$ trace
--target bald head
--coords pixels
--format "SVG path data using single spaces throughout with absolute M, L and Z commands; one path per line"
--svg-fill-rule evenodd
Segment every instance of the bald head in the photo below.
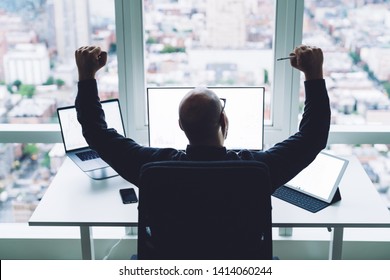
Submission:
M 225 123 L 226 116 L 222 112 L 222 106 L 219 97 L 212 91 L 206 88 L 196 88 L 190 91 L 182 100 L 179 107 L 179 118 L 180 126 L 185 133 L 191 144 L 198 145 L 216 145 L 220 146 L 223 145 L 223 141 L 225 134 L 224 130 L 227 123 L 227 118 Z M 221 136 L 222 138 L 222 144 L 221 141 Z

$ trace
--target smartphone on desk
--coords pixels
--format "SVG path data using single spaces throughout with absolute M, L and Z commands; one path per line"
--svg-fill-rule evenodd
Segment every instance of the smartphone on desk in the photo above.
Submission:
M 135 192 L 134 188 L 127 188 L 125 189 L 121 189 L 119 190 L 122 200 L 123 204 L 127 204 L 136 203 L 138 202 L 138 199 Z

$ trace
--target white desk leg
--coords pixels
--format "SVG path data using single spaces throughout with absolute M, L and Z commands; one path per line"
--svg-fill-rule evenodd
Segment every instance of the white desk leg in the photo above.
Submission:
M 92 229 L 88 226 L 80 226 L 81 243 L 82 257 L 83 260 L 93 260 L 95 256 L 94 255 L 94 247 L 92 235 Z
M 333 228 L 332 238 L 330 242 L 330 248 L 329 255 L 329 259 L 334 260 L 341 260 L 342 256 L 343 236 L 343 227 L 337 227 Z

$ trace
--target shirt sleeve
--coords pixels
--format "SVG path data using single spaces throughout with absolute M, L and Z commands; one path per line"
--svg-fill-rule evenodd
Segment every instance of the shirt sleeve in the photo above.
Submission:
M 273 189 L 275 189 L 283 185 L 291 179 L 314 160 L 318 153 L 326 147 L 330 125 L 330 118 L 331 114 L 330 110 L 329 99 L 324 79 L 305 81 L 305 93 L 306 97 L 303 116 L 299 126 L 299 130 L 287 139 L 277 144 L 265 151 L 254 154 L 255 159 L 266 163 L 269 167 Z
M 151 161 L 162 160 L 168 160 L 178 156 L 178 151 L 174 149 L 161 149 L 145 147 L 139 144 L 131 138 L 127 138 L 119 134 L 115 129 L 107 127 L 104 112 L 100 103 L 96 80 L 83 80 L 78 83 L 78 93 L 76 97 L 75 104 L 77 112 L 77 117 L 82 127 L 83 134 L 89 146 L 93 149 L 112 167 L 124 178 L 137 186 L 139 171 L 143 164 Z

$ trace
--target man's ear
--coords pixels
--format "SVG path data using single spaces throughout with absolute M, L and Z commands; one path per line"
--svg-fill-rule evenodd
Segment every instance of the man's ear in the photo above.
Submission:
M 227 116 L 225 112 L 222 112 L 221 115 L 220 120 L 221 130 L 224 137 L 224 139 L 226 139 L 228 134 L 228 130 L 229 122 Z
M 183 131 L 184 131 L 180 118 L 178 121 L 180 129 Z

